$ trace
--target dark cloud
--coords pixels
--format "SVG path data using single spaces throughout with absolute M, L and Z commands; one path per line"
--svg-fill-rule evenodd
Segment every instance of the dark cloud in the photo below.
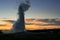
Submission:
M 38 24 L 34 23 L 24 23 L 27 25 L 41 25 L 45 26 L 52 25 L 60 25 L 60 21 L 56 21 L 56 19 L 37 19 L 36 20 L 36 22 L 40 22 L 42 21 L 44 23 L 44 22 L 49 24 L 39 24 L 39 23 Z M 17 21 L 11 20 L 2 20 L 6 22 L 15 23 Z M 26 21 L 28 21 L 32 22 L 32 21 L 36 19 L 30 19 L 26 19 Z
M 11 20 L 1 20 L 3 21 L 13 23 L 17 21 Z
M 60 25 L 60 21 L 55 21 L 58 19 L 43 19 L 43 21 L 48 23 L 50 23 L 46 25 Z
M 4 24 L 0 24 L 0 26 L 7 26 Z
M 34 25 L 34 23 L 24 23 L 27 25 Z

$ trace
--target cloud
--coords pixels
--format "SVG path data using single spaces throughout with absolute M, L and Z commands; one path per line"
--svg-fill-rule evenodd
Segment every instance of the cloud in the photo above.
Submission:
M 24 24 L 29 25 L 40 25 L 38 26 L 42 25 L 44 26 L 53 25 L 60 25 L 60 21 L 56 21 L 56 19 L 30 19 L 25 20 L 30 22 L 27 22 Z M 12 20 L 4 20 L 2 21 L 13 23 L 17 22 L 16 21 Z M 40 22 L 44 22 L 40 24 L 41 23 L 38 23 L 36 24 L 35 22 Z M 36 21 L 34 22 L 35 23 L 30 23 L 34 21 L 33 20 L 34 20 Z M 43 24 L 46 23 L 48 24 Z
M 34 25 L 34 23 L 24 23 L 27 25 Z
M 4 24 L 0 24 L 0 26 L 7 26 Z
M 13 23 L 17 21 L 11 20 L 1 20 L 3 21 Z
M 57 19 L 43 19 L 43 21 L 48 23 L 50 23 L 46 25 L 60 25 L 60 21 L 57 21 Z

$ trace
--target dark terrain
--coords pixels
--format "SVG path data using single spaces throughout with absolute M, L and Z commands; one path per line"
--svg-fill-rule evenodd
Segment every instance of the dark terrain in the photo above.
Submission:
M 60 29 L 51 29 L 47 30 L 37 30 L 31 31 L 27 30 L 28 32 L 15 33 L 13 34 L 14 33 L 10 34 L 5 34 L 1 33 L 1 30 L 0 33 L 0 40 L 60 40 Z

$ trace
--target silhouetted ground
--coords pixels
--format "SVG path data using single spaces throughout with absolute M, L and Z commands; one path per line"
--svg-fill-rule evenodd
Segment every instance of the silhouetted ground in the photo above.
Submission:
M 50 30 L 41 30 L 29 31 L 28 29 L 28 32 L 24 32 L 11 34 L 2 34 L 0 31 L 0 40 L 60 40 L 60 29 L 54 29 Z

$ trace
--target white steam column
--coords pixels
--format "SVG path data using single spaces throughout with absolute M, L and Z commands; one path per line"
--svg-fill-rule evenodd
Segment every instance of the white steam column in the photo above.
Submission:
M 19 17 L 15 24 L 13 26 L 13 31 L 16 32 L 24 32 L 25 30 L 25 25 L 24 16 L 24 12 L 28 10 L 30 6 L 30 0 L 25 0 L 25 3 L 22 3 L 19 5 L 18 12 Z

